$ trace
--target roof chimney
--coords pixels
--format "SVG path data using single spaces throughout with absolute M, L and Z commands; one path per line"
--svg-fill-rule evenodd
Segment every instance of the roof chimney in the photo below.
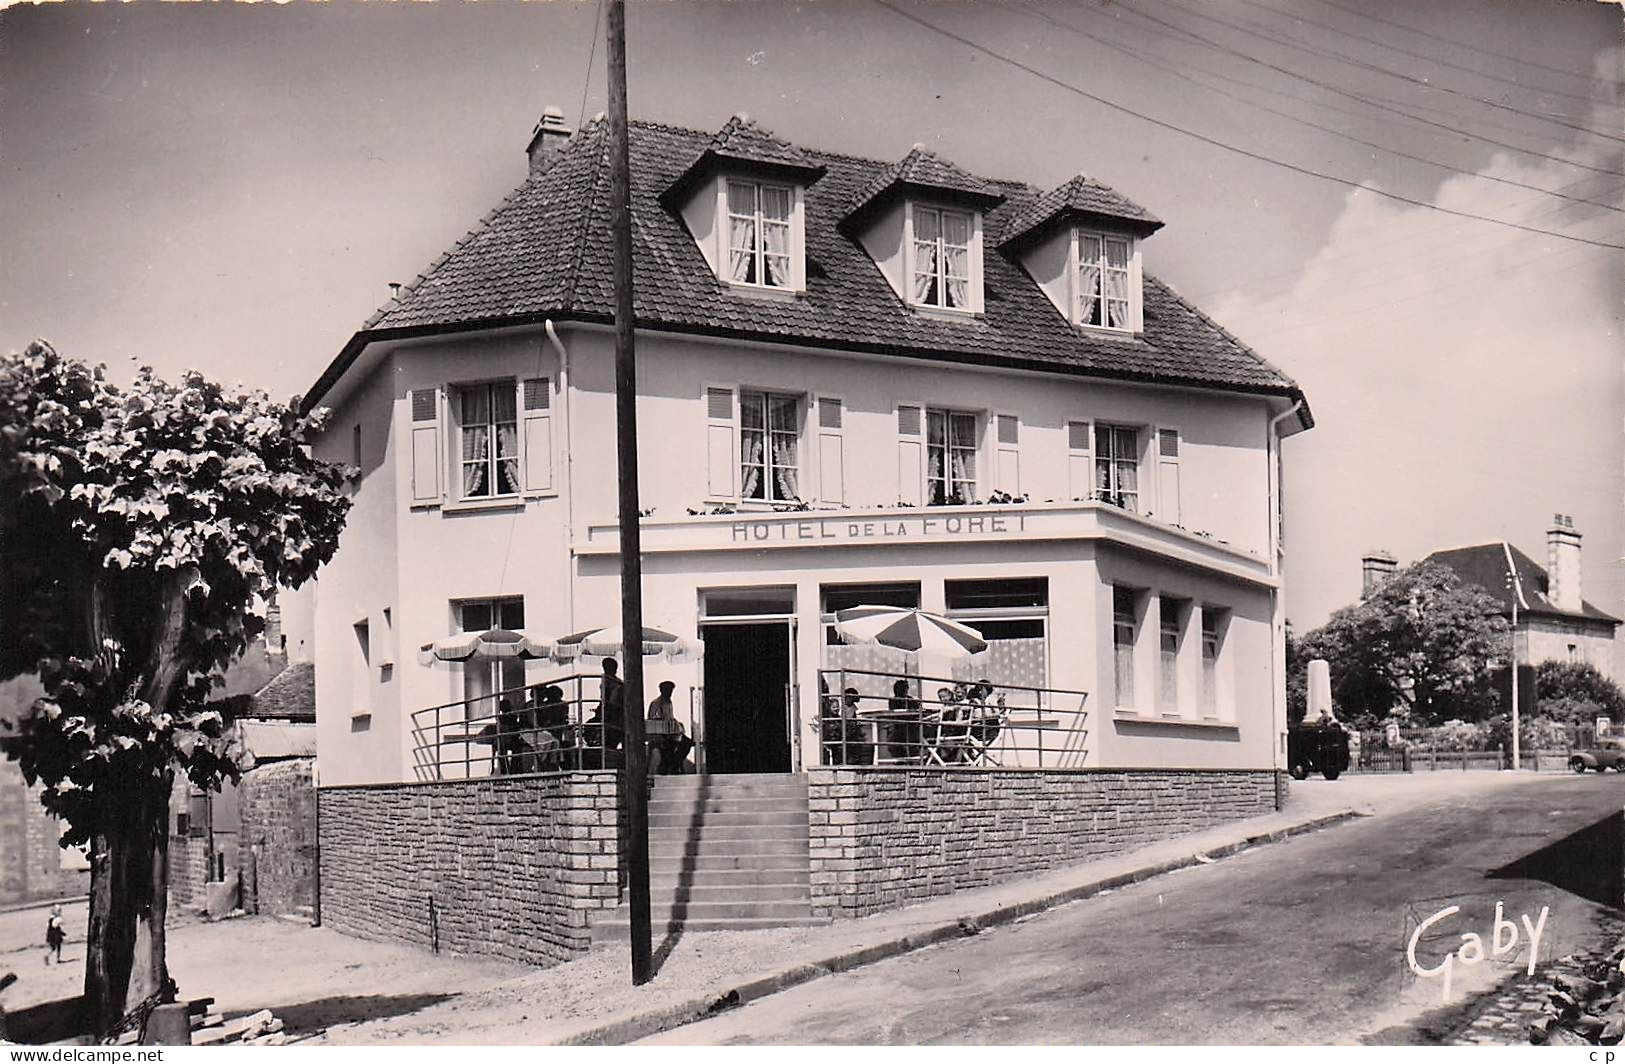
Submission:
M 1373 550 L 1362 556 L 1362 598 L 1368 596 L 1383 582 L 1397 571 L 1397 558 L 1383 550 Z
M 550 105 L 544 109 L 543 115 L 534 130 L 526 151 L 529 158 L 529 173 L 533 178 L 545 172 L 557 160 L 572 132 L 566 124 L 563 112 L 559 107 Z
M 286 639 L 282 628 L 280 607 L 274 595 L 267 603 L 264 637 L 267 653 L 273 655 L 286 655 Z
M 1547 534 L 1548 550 L 1548 597 L 1559 609 L 1569 612 L 1580 612 L 1582 608 L 1581 579 L 1581 534 L 1574 528 L 1572 515 L 1554 514 L 1552 525 Z

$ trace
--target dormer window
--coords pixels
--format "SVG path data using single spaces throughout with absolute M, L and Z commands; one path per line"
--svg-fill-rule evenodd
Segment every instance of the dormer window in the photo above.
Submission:
M 911 297 L 917 305 L 970 310 L 972 217 L 968 213 L 918 206 L 914 207 L 913 259 Z
M 1134 311 L 1138 296 L 1132 275 L 1132 242 L 1127 238 L 1080 230 L 1077 235 L 1078 261 L 1078 324 L 1125 331 L 1133 329 L 1136 318 Z
M 727 280 L 732 283 L 777 288 L 791 288 L 794 284 L 792 267 L 794 195 L 790 187 L 749 181 L 727 180 L 728 238 Z

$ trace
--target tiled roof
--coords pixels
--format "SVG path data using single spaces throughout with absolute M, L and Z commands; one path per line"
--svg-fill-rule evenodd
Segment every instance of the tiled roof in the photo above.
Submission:
M 1017 216 L 1011 218 L 1006 228 L 1004 244 L 1015 245 L 1051 224 L 1075 215 L 1091 219 L 1100 218 L 1127 223 L 1126 228 L 1147 235 L 1164 224 L 1148 211 L 1104 184 L 1081 173 L 1057 188 L 1041 196 Z
M 1507 545 L 1496 543 L 1438 551 L 1423 560 L 1442 564 L 1454 570 L 1464 583 L 1478 585 L 1496 599 L 1506 614 L 1511 612 L 1514 592 L 1507 585 Z M 1509 547 L 1523 592 L 1523 600 L 1518 607 L 1520 616 L 1526 613 L 1618 625 L 1621 621 L 1582 600 L 1582 609 L 1577 612 L 1561 609 L 1548 596 L 1548 574 L 1546 569 L 1515 547 Z
M 731 166 L 782 174 L 806 183 L 814 181 L 824 173 L 824 167 L 810 159 L 806 153 L 762 128 L 746 115 L 738 113 L 729 120 L 685 171 L 662 194 L 661 200 L 669 209 L 679 207 L 689 188 L 723 168 Z
M 1005 197 L 989 183 L 970 174 L 917 143 L 901 160 L 878 173 L 854 198 L 850 208 L 842 222 L 849 223 L 862 218 L 897 191 L 915 188 L 947 193 L 974 201 L 980 206 L 992 207 Z
M 808 157 L 806 153 L 762 128 L 746 115 L 736 113 L 712 139 L 707 149 L 709 153 L 724 158 L 814 170 L 823 168 Z
M 252 696 L 250 707 L 242 715 L 258 718 L 297 721 L 315 721 L 314 665 L 306 661 L 288 665 Z
M 807 288 L 793 300 L 766 300 L 733 293 L 715 277 L 677 214 L 663 206 L 660 197 L 714 139 L 706 133 L 635 121 L 630 130 L 635 304 L 637 326 L 941 361 L 975 363 L 1302 398 L 1295 383 L 1150 275 L 1144 277 L 1145 328 L 1139 336 L 1108 336 L 1073 328 L 1015 261 L 991 249 L 984 258 L 985 313 L 958 321 L 914 312 L 900 300 L 866 252 L 836 226 L 862 194 L 898 170 L 886 163 L 809 150 L 801 153 L 827 172 L 806 190 Z M 319 400 L 366 345 L 376 340 L 560 320 L 613 321 L 607 124 L 599 120 L 577 132 L 552 168 L 528 180 L 366 323 L 313 386 L 306 404 Z M 1005 199 L 984 217 L 985 244 L 995 248 L 1011 223 L 1039 200 L 1039 191 L 1022 183 L 969 180 Z M 947 179 L 923 150 L 907 171 L 918 178 Z M 1312 424 L 1306 403 L 1299 417 Z

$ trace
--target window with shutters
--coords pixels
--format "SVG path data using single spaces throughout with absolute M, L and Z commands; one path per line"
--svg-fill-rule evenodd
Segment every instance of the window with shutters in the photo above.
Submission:
M 1096 423 L 1094 432 L 1095 452 L 1095 497 L 1101 501 L 1135 512 L 1141 510 L 1138 468 L 1139 457 L 1139 429 L 1132 427 Z
M 926 412 L 926 481 L 929 505 L 954 505 L 971 503 L 976 497 L 977 417 L 973 414 L 929 408 Z
M 726 193 L 728 216 L 728 255 L 725 277 L 730 283 L 775 288 L 794 287 L 792 265 L 795 246 L 793 227 L 795 197 L 791 187 L 728 179 Z
M 487 498 L 517 494 L 521 492 L 519 423 L 514 383 L 510 381 L 461 386 L 453 389 L 453 408 L 456 420 L 456 481 L 458 497 L 465 499 Z
M 821 502 L 838 505 L 845 502 L 844 421 L 844 404 L 840 398 L 821 396 L 816 399 L 817 414 L 819 485 L 819 498 Z
M 1020 494 L 1020 418 L 1013 414 L 997 414 L 995 418 L 995 490 L 1014 497 Z
M 1081 325 L 1121 331 L 1136 330 L 1141 316 L 1139 286 L 1136 281 L 1133 242 L 1124 236 L 1078 230 L 1077 235 L 1077 322 Z
M 1157 483 L 1158 499 L 1155 513 L 1158 518 L 1171 524 L 1179 524 L 1181 519 L 1180 454 L 1180 435 L 1177 429 L 1162 428 L 1157 431 L 1158 460 Z
M 743 391 L 739 394 L 740 426 L 740 495 L 742 499 L 778 502 L 794 501 L 800 499 L 799 472 L 800 401 L 797 396 L 765 392 Z
M 1091 458 L 1091 424 L 1087 421 L 1069 421 L 1066 426 L 1068 453 L 1068 497 L 1073 500 L 1086 500 L 1092 497 L 1093 472 Z

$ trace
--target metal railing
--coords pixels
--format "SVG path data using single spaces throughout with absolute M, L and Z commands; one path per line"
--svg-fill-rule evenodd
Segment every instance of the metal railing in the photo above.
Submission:
M 829 766 L 871 765 L 940 768 L 1082 768 L 1088 755 L 1087 692 L 850 669 L 824 669 L 820 671 L 818 764 Z
M 624 755 L 624 734 L 620 711 L 614 710 L 604 719 L 601 674 L 571 673 L 473 698 L 420 709 L 411 713 L 413 770 L 418 780 L 431 781 L 621 767 Z M 654 724 L 648 724 L 652 771 L 669 770 L 687 758 L 684 736 L 676 732 L 656 734 Z M 686 734 L 693 734 L 692 719 Z

